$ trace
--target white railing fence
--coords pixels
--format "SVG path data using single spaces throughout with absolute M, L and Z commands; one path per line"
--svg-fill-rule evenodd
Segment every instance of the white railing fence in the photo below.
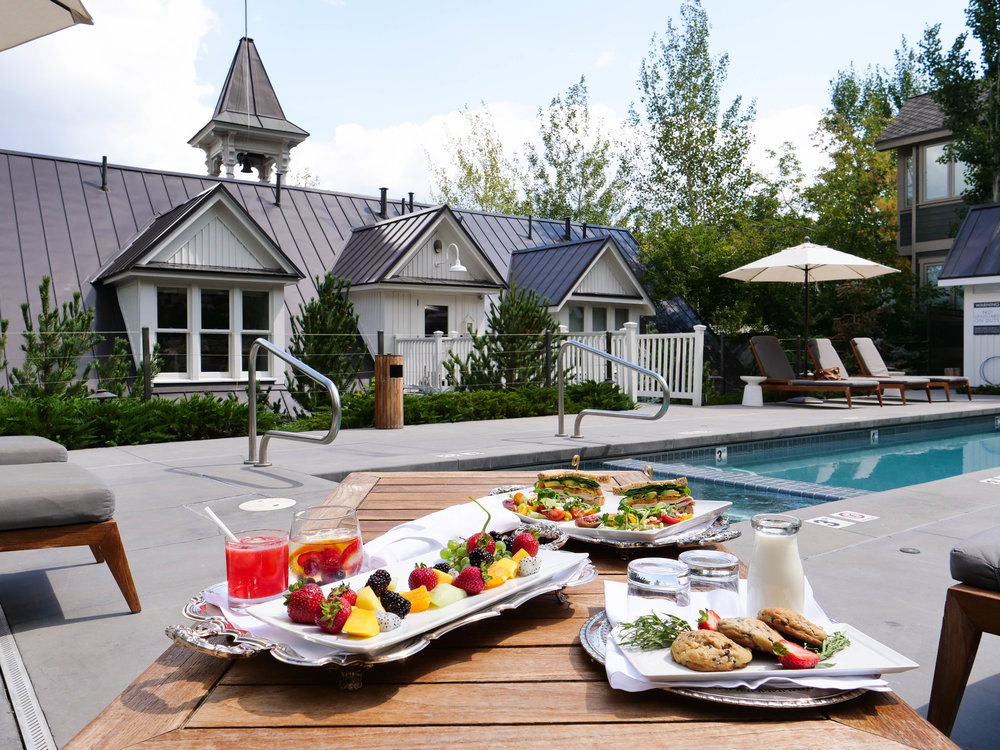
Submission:
M 610 349 L 607 332 L 562 333 L 570 338 L 661 374 L 669 384 L 673 399 L 690 400 L 693 405 L 701 406 L 702 400 L 705 325 L 696 325 L 692 332 L 664 334 L 638 334 L 636 323 L 627 323 L 622 331 L 610 332 Z M 464 361 L 472 348 L 472 339 L 454 332 L 437 332 L 431 337 L 395 337 L 395 353 L 403 356 L 404 386 L 413 389 L 438 390 L 447 387 L 445 364 L 451 352 Z M 588 380 L 603 381 L 608 379 L 608 361 L 583 350 L 572 348 L 565 353 L 568 381 L 577 382 Z M 611 363 L 610 379 L 632 398 L 659 397 L 662 391 L 653 378 Z

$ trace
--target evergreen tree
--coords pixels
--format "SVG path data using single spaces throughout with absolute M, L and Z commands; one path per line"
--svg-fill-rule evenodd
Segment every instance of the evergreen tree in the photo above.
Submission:
M 486 323 L 486 331 L 479 336 L 470 324 L 468 330 L 472 340 L 472 350 L 463 362 L 452 353 L 446 363 L 448 382 L 459 390 L 511 390 L 527 386 L 542 386 L 553 371 L 546 371 L 545 331 L 551 332 L 553 345 L 559 341 L 558 326 L 549 313 L 547 301 L 543 301 L 534 290 L 518 288 L 512 281 L 509 289 L 500 293 L 498 303 L 491 301 Z M 554 371 L 556 361 L 553 355 L 551 362 Z
M 350 283 L 327 272 L 325 278 L 316 277 L 317 297 L 299 306 L 299 313 L 291 318 L 292 335 L 288 350 L 290 354 L 332 380 L 343 396 L 354 388 L 365 355 L 358 331 L 358 318 L 349 297 Z M 325 389 L 299 371 L 295 370 L 285 375 L 290 394 L 306 412 L 329 409 L 329 400 Z
M 103 341 L 103 337 L 93 331 L 95 313 L 92 307 L 83 308 L 81 292 L 75 291 L 70 302 L 64 302 L 60 308 L 51 305 L 51 277 L 44 276 L 39 288 L 41 310 L 37 317 L 37 332 L 34 327 L 28 302 L 20 304 L 24 325 L 22 350 L 24 354 L 23 367 L 11 369 L 11 393 L 17 397 L 32 398 L 51 396 L 84 396 L 87 392 L 87 379 L 97 366 L 93 358 L 80 366 L 80 359 Z

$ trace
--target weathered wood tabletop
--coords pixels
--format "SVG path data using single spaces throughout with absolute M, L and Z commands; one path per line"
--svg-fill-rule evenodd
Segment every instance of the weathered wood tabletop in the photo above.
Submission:
M 603 667 L 593 662 L 578 643 L 580 626 L 604 607 L 601 580 L 567 590 L 568 606 L 550 594 L 529 601 L 516 610 L 452 631 L 406 661 L 377 665 L 365 674 L 365 685 L 355 693 L 338 690 L 336 673 L 322 668 L 292 667 L 265 655 L 231 662 L 173 645 L 65 747 L 71 750 L 146 747 L 269 749 L 314 746 L 337 748 L 437 748 L 459 746 L 541 748 L 564 742 L 581 747 L 714 747 L 759 749 L 763 747 L 872 748 L 952 748 L 957 747 L 893 693 L 870 693 L 846 703 L 820 709 L 772 710 L 724 706 L 653 690 L 640 693 L 619 692 L 608 685 Z M 371 540 L 398 523 L 483 495 L 495 486 L 531 483 L 531 472 L 356 473 L 349 476 L 328 499 L 358 497 L 364 537 Z M 589 551 L 602 577 L 623 577 L 625 563 L 605 549 L 571 542 L 567 547 Z M 618 472 L 613 479 L 621 485 L 643 477 L 636 472 Z

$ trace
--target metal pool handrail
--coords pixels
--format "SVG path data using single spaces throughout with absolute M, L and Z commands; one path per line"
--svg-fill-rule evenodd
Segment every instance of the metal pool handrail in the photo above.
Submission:
M 267 461 L 267 446 L 270 438 L 280 438 L 323 445 L 331 443 L 337 436 L 341 423 L 341 405 L 339 392 L 335 384 L 328 378 L 265 339 L 257 338 L 250 347 L 249 354 L 247 395 L 248 399 L 249 457 L 244 463 L 260 467 L 264 467 L 272 465 Z M 256 443 L 256 355 L 259 348 L 263 348 L 272 354 L 300 371 L 326 389 L 332 401 L 331 425 L 327 433 L 319 437 L 298 433 L 276 430 L 269 430 L 261 437 L 258 455 Z
M 660 374 L 575 340 L 568 340 L 561 343 L 557 357 L 558 413 L 558 431 L 555 436 L 560 437 L 568 436 L 564 429 L 564 377 L 563 354 L 568 347 L 575 347 L 604 358 L 619 365 L 645 374 L 655 379 L 659 384 L 663 392 L 663 401 L 659 410 L 652 415 L 596 409 L 584 409 L 579 412 L 574 422 L 574 438 L 581 438 L 580 424 L 584 416 L 590 414 L 628 419 L 653 420 L 661 418 L 668 410 L 670 399 L 670 387 Z

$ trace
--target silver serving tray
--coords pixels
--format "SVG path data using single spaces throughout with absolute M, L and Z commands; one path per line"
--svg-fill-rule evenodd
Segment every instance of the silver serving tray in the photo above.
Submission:
M 722 515 L 707 528 L 697 532 L 660 541 L 623 541 L 590 537 L 572 537 L 575 542 L 610 547 L 619 550 L 622 557 L 629 557 L 628 552 L 673 547 L 692 547 L 719 544 L 740 537 L 742 532 L 731 526 L 728 516 Z M 532 489 L 532 485 L 508 485 L 492 489 L 488 495 L 505 494 L 509 492 Z M 532 525 L 558 529 L 553 523 L 539 522 Z
M 192 597 L 182 610 L 183 616 L 197 624 L 193 625 L 170 625 L 164 630 L 167 637 L 180 645 L 210 656 L 227 659 L 246 658 L 269 652 L 278 661 L 297 666 L 332 667 L 340 671 L 340 688 L 354 691 L 362 686 L 364 671 L 376 664 L 404 659 L 424 649 L 434 640 L 457 628 L 495 616 L 506 610 L 516 608 L 528 600 L 554 591 L 561 602 L 567 601 L 562 589 L 586 584 L 596 579 L 599 573 L 591 563 L 586 563 L 576 578 L 566 582 L 548 581 L 507 598 L 498 600 L 489 608 L 468 614 L 409 640 L 373 654 L 356 654 L 331 649 L 328 655 L 317 658 L 305 658 L 287 643 L 256 637 L 252 632 L 237 627 L 228 620 L 220 609 L 206 601 L 205 590 Z M 565 534 L 550 524 L 541 534 L 554 540 L 539 546 L 549 549 L 558 549 L 566 542 Z
M 707 701 L 729 705 L 765 708 L 794 709 L 823 707 L 847 701 L 866 693 L 864 689 L 772 687 L 764 686 L 757 689 L 741 688 L 708 688 L 674 687 L 663 685 L 659 689 L 676 694 Z M 587 620 L 580 630 L 581 645 L 594 660 L 602 665 L 606 663 L 606 643 L 612 629 L 605 612 L 601 611 Z

